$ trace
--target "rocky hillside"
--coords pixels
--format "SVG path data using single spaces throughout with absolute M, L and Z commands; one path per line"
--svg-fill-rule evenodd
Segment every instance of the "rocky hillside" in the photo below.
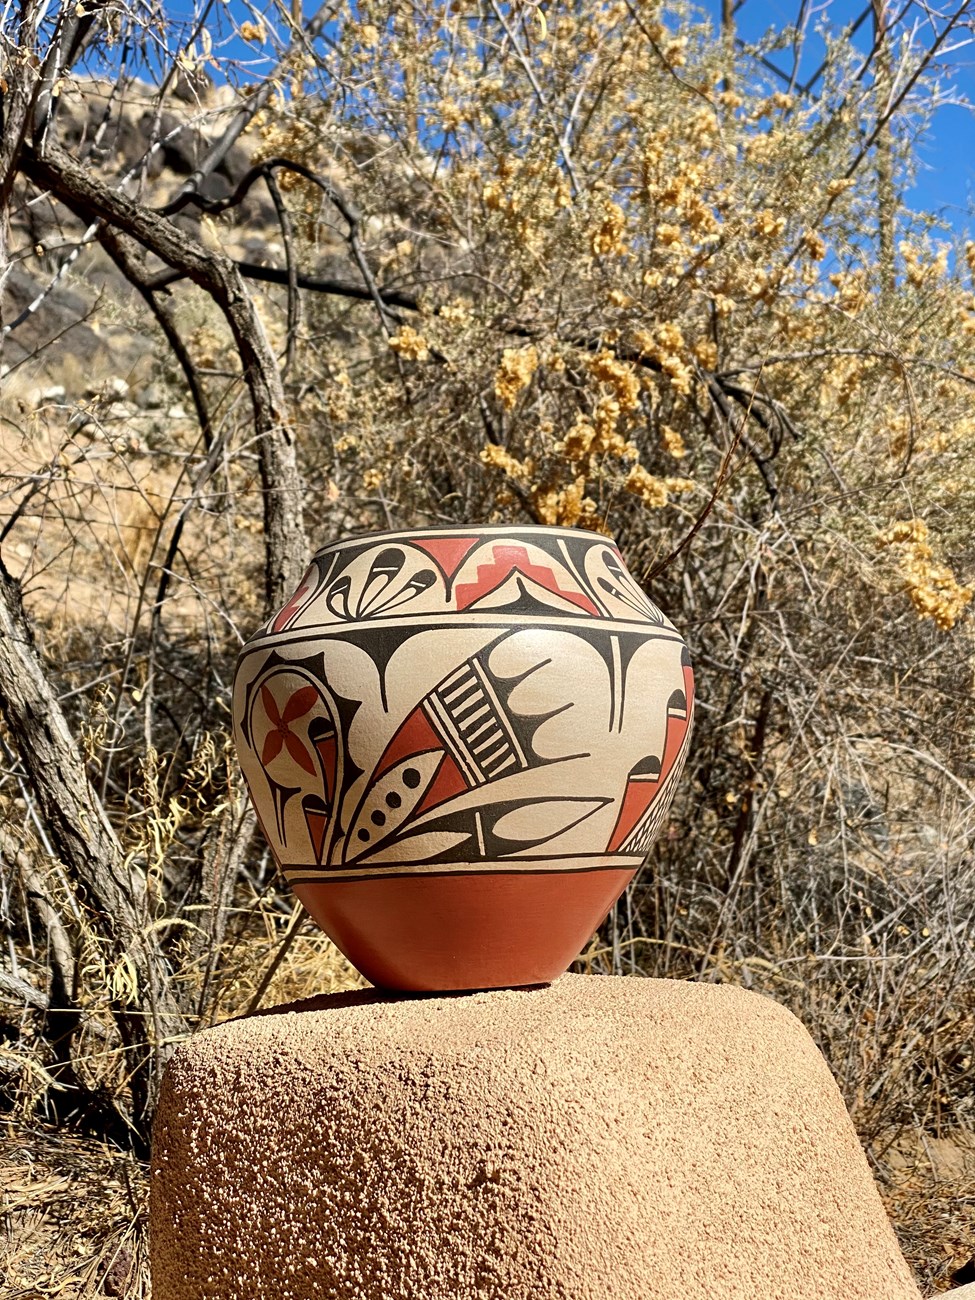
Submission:
M 143 409 L 159 409 L 167 400 L 159 381 L 161 339 L 140 299 L 93 240 L 80 244 L 85 229 L 43 195 L 22 189 L 14 206 L 11 243 L 14 253 L 4 286 L 2 373 L 7 398 L 32 404 L 63 402 L 104 393 Z M 79 79 L 63 92 L 58 120 L 61 142 L 104 180 L 157 207 L 169 199 L 224 130 L 238 99 L 230 87 L 207 84 L 168 98 L 166 109 L 160 112 L 156 88 L 136 80 L 120 86 L 98 79 Z M 239 207 L 215 224 L 189 208 L 175 219 L 209 245 L 218 243 L 233 256 L 263 265 L 280 264 L 282 249 L 273 204 L 264 186 L 256 185 Z M 244 133 L 203 188 L 208 198 L 226 195 L 250 165 L 260 136 Z

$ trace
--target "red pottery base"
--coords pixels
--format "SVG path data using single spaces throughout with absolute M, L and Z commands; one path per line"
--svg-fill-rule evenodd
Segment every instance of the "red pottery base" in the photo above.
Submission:
M 631 868 L 615 869 L 437 875 L 422 874 L 292 885 L 293 891 L 320 927 L 363 975 L 376 987 L 415 992 L 483 989 L 546 984 L 562 975 L 579 954 L 635 873 Z

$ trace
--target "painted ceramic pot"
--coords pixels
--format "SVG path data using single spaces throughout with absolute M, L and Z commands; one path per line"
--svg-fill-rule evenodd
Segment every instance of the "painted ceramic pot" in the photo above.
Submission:
M 688 652 L 679 634 L 628 574 L 616 546 L 602 535 L 564 528 L 499 526 L 404 531 L 355 537 L 320 550 L 287 605 L 247 642 L 239 658 L 234 695 L 234 726 L 239 757 L 261 824 L 279 866 L 308 912 L 363 974 L 378 986 L 408 990 L 468 989 L 539 984 L 559 976 L 580 952 L 642 863 L 667 814 L 689 741 L 693 680 Z

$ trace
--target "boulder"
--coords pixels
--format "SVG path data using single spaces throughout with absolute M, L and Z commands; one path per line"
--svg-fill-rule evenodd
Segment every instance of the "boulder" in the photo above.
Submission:
M 774 1001 L 739 989 L 668 981 L 571 975 L 540 989 L 407 997 L 371 991 L 328 996 L 209 1028 L 179 1047 L 169 1064 L 155 1126 L 151 1187 L 151 1257 L 154 1300 L 699 1300 L 916 1300 L 920 1294 L 902 1257 L 840 1094 L 820 1053 L 799 1021 Z

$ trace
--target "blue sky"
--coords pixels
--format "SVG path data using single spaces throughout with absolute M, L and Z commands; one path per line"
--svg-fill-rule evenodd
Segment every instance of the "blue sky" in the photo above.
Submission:
M 918 167 L 917 182 L 904 197 L 912 208 L 937 214 L 956 231 L 975 236 L 975 110 L 947 104 L 937 111 L 927 132 L 916 141 Z M 795 22 L 801 0 L 743 0 L 734 18 L 739 36 L 746 42 L 758 41 L 770 30 L 781 32 Z M 975 46 L 949 55 L 942 87 L 975 102 Z M 825 20 L 838 29 L 855 21 L 867 6 L 867 0 L 813 0 L 811 7 L 820 11 L 810 26 Z M 824 45 L 811 30 L 800 64 L 800 81 L 813 75 L 819 64 Z M 869 18 L 853 38 L 866 53 L 872 45 L 872 28 Z M 721 9 L 720 0 L 703 0 L 703 7 L 718 21 Z M 791 56 L 786 51 L 775 56 L 783 68 L 791 72 Z
M 908 205 L 918 211 L 933 212 L 957 233 L 975 237 L 975 110 L 950 104 L 938 109 L 928 130 L 917 140 L 915 152 L 918 164 L 917 183 L 904 195 Z M 819 67 L 824 47 L 816 29 L 824 22 L 837 29 L 854 22 L 866 7 L 868 0 L 806 0 L 811 14 L 799 70 L 800 83 L 810 77 Z M 759 41 L 768 31 L 782 32 L 795 22 L 803 0 L 740 0 L 735 20 L 738 33 L 745 42 Z M 975 100 L 975 46 L 950 54 L 942 84 L 954 96 Z M 267 52 L 236 39 L 226 40 L 230 25 L 219 21 L 213 32 L 219 53 L 251 64 L 256 75 L 267 70 Z M 217 17 L 223 11 L 241 21 L 250 15 L 242 0 L 218 0 L 211 12 Z M 178 0 L 164 7 L 171 17 L 187 19 L 193 10 L 193 0 Z M 872 44 L 872 27 L 869 18 L 859 29 L 853 40 L 866 52 Z M 722 0 L 695 0 L 718 24 Z M 788 51 L 773 56 L 785 70 L 792 70 Z M 908 13 L 908 20 L 921 17 L 919 9 Z M 264 5 L 258 0 L 250 12 L 263 10 Z M 315 7 L 312 0 L 305 0 L 306 12 Z M 899 7 L 899 0 L 890 0 L 891 11 Z

